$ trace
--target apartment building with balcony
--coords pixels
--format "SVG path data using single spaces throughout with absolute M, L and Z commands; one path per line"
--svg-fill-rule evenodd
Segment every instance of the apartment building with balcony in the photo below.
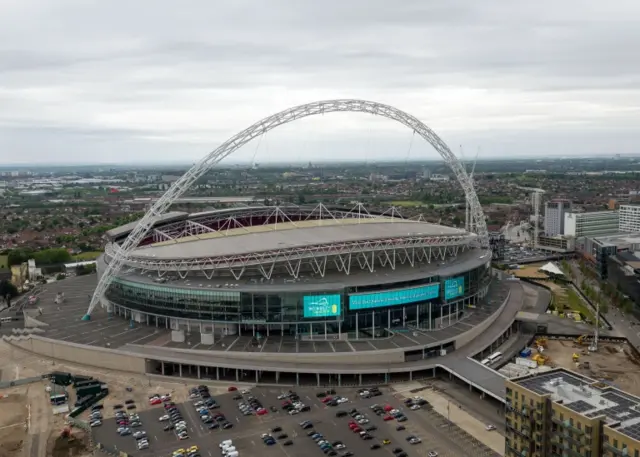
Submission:
M 505 457 L 640 457 L 640 398 L 569 370 L 559 368 L 553 370 L 506 380 L 506 415 Z

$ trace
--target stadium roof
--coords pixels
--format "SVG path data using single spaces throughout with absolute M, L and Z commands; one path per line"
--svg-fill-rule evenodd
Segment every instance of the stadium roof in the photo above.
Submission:
M 335 244 L 345 242 L 419 236 L 462 236 L 468 233 L 464 230 L 421 222 L 398 219 L 392 222 L 381 220 L 375 221 L 367 220 L 366 224 L 358 223 L 312 226 L 304 226 L 287 230 L 278 230 L 274 224 L 271 231 L 255 233 L 234 230 L 232 236 L 222 236 L 205 239 L 198 239 L 139 248 L 132 252 L 131 257 L 135 258 L 172 259 L 190 259 L 211 256 L 230 256 L 282 249 L 289 249 L 314 245 Z
M 372 273 L 367 270 L 353 268 L 348 275 L 336 270 L 327 271 L 324 277 L 307 273 L 303 274 L 300 282 L 292 281 L 288 275 L 282 273 L 265 282 L 257 281 L 255 276 L 238 280 L 227 276 L 216 276 L 209 278 L 200 276 L 183 278 L 172 276 L 167 277 L 168 281 L 161 285 L 165 287 L 213 290 L 232 290 L 236 292 L 258 292 L 267 293 L 316 291 L 321 292 L 341 290 L 346 287 L 359 287 L 364 286 L 392 284 L 400 282 L 413 281 L 436 275 L 443 277 L 454 276 L 463 273 L 487 263 L 490 259 L 490 251 L 479 249 L 473 249 L 461 253 L 457 256 L 444 262 L 435 262 L 423 264 L 417 264 L 413 267 L 409 264 L 398 264 L 395 270 L 389 269 L 379 269 Z M 158 286 L 154 276 L 133 271 L 118 275 L 122 279 L 134 282 Z
M 188 213 L 184 212 L 169 212 L 160 216 L 153 218 L 153 224 L 154 226 L 158 224 L 165 223 L 176 220 L 186 219 L 189 215 Z M 135 228 L 139 221 L 138 220 L 109 230 L 105 233 L 107 237 L 112 239 L 129 233 Z

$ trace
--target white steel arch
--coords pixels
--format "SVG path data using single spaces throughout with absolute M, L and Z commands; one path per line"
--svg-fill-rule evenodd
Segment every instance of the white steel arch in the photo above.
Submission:
M 166 211 L 176 199 L 183 195 L 197 179 L 203 175 L 213 166 L 255 138 L 281 125 L 310 116 L 333 112 L 361 112 L 384 117 L 398 122 L 410 128 L 432 145 L 452 170 L 461 186 L 470 205 L 470 212 L 481 244 L 484 248 L 489 248 L 489 237 L 482 209 L 472 183 L 463 165 L 436 133 L 415 117 L 394 107 L 370 101 L 351 99 L 339 99 L 314 102 L 290 108 L 270 116 L 259 121 L 230 138 L 198 162 L 170 187 L 164 195 L 154 203 L 147 213 L 143 216 L 108 264 L 100 279 L 92 298 L 87 312 L 83 319 L 89 321 L 91 313 L 100 301 L 112 281 L 113 277 L 119 273 L 128 255 L 140 242 L 153 225 L 155 219 Z

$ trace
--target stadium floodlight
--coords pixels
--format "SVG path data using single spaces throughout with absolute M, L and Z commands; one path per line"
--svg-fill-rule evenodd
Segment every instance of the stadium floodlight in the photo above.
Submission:
M 370 101 L 351 99 L 319 101 L 290 108 L 260 120 L 227 140 L 197 163 L 170 187 L 162 197 L 158 199 L 141 219 L 111 259 L 101 276 L 83 320 L 90 320 L 90 315 L 102 298 L 113 279 L 120 271 L 130 252 L 135 249 L 153 225 L 156 219 L 166 212 L 175 200 L 180 197 L 202 176 L 213 166 L 249 142 L 275 128 L 306 117 L 334 112 L 360 112 L 384 117 L 398 122 L 408 127 L 429 143 L 441 156 L 453 172 L 462 188 L 470 208 L 470 215 L 482 247 L 489 249 L 489 237 L 483 212 L 471 180 L 463 165 L 439 136 L 414 116 L 391 106 Z

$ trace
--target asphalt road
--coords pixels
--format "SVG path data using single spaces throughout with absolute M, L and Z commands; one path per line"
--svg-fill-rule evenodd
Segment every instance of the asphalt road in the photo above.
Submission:
M 311 407 L 311 411 L 293 416 L 287 414 L 279 408 L 282 401 L 277 399 L 281 389 L 259 387 L 252 389 L 253 395 L 261 401 L 265 407 L 277 406 L 278 413 L 269 412 L 265 417 L 239 415 L 236 401 L 232 399 L 233 393 L 214 397 L 221 405 L 220 411 L 235 425 L 233 429 L 222 431 L 218 430 L 210 431 L 201 425 L 194 408 L 189 402 L 178 406 L 188 424 L 190 439 L 180 442 L 172 432 L 162 432 L 163 423 L 157 420 L 162 414 L 162 408 L 158 406 L 146 411 L 138 412 L 144 425 L 139 429 L 146 430 L 151 447 L 144 451 L 138 451 L 132 436 L 122 437 L 116 434 L 115 419 L 106 420 L 102 426 L 94 429 L 95 441 L 119 450 L 128 451 L 137 457 L 168 456 L 176 449 L 198 445 L 203 457 L 219 454 L 218 444 L 225 439 L 232 439 L 241 456 L 288 457 L 323 457 L 324 455 L 299 424 L 302 420 L 312 420 L 315 429 L 331 441 L 341 440 L 355 456 L 370 456 L 391 457 L 393 448 L 400 447 L 411 457 L 424 457 L 430 449 L 437 451 L 440 457 L 476 456 L 493 457 L 497 455 L 478 443 L 474 439 L 432 411 L 407 411 L 408 421 L 404 423 L 406 431 L 396 431 L 396 421 L 384 422 L 381 418 L 370 413 L 370 405 L 377 403 L 403 408 L 399 400 L 388 393 L 382 396 L 366 400 L 359 399 L 354 389 L 341 389 L 338 393 L 349 398 L 350 402 L 334 407 L 326 407 L 315 395 L 318 389 L 304 388 L 295 389 L 303 402 Z M 348 429 L 348 417 L 336 418 L 337 410 L 348 410 L 354 407 L 366 415 L 378 429 L 372 433 L 374 440 L 364 441 Z M 263 444 L 260 435 L 269 432 L 274 426 L 280 426 L 293 442 L 293 446 L 284 446 L 279 443 L 269 448 Z M 411 446 L 405 439 L 410 434 L 419 436 L 424 443 Z M 371 443 L 381 443 L 386 438 L 393 443 L 378 450 L 370 450 Z

